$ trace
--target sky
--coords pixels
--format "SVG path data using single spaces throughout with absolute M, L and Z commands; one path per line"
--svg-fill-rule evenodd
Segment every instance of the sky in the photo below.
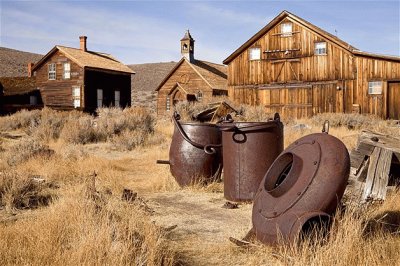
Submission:
M 195 58 L 212 62 L 220 63 L 281 12 L 286 10 L 337 36 L 360 50 L 375 53 L 400 56 L 400 0 L 383 1 L 349 0 L 340 0 L 334 1 L 324 0 L 314 1 L 287 0 L 275 1 L 246 1 L 242 0 L 230 1 L 138 1 L 131 0 L 117 1 L 92 0 L 88 1 L 72 0 L 68 1 L 54 0 L 0 0 L 0 46 L 35 53 L 45 54 L 56 45 L 61 45 L 79 48 L 79 36 L 86 34 L 88 50 L 109 53 L 126 64 L 178 61 L 181 57 L 180 52 L 180 40 L 188 28 L 195 41 Z

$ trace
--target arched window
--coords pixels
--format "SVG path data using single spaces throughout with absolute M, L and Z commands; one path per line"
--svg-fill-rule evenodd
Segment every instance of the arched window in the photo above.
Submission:
M 188 50 L 188 45 L 187 44 L 183 44 L 183 50 Z

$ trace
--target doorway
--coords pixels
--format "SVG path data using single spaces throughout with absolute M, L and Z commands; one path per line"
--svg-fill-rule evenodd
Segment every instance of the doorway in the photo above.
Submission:
M 388 85 L 387 105 L 388 107 L 388 118 L 391 119 L 399 120 L 400 118 L 400 82 L 389 82 Z

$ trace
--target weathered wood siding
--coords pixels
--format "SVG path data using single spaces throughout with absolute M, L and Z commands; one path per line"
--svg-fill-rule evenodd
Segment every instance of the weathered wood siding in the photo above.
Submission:
M 203 94 L 203 99 L 210 99 L 212 96 L 212 89 L 196 71 L 185 60 L 181 64 L 168 79 L 159 90 L 157 98 L 157 115 L 163 115 L 172 114 L 173 110 L 173 104 L 174 98 L 178 100 L 183 100 L 186 96 L 180 91 L 175 91 L 180 89 L 175 87 L 177 83 L 181 84 L 187 93 L 196 95 L 200 90 Z M 170 110 L 169 113 L 166 109 L 167 101 L 167 97 L 171 98 L 170 99 Z
M 400 61 L 369 58 L 354 54 L 337 44 L 330 41 L 318 33 L 287 17 L 254 42 L 245 50 L 230 62 L 228 66 L 228 94 L 234 102 L 256 105 L 263 105 L 267 111 L 278 111 L 285 115 L 301 117 L 308 116 L 322 112 L 352 112 L 354 104 L 359 104 L 361 113 L 375 114 L 384 118 L 388 117 L 387 95 L 388 81 L 400 80 Z M 383 81 L 383 95 L 368 95 L 368 81 Z M 327 55 L 314 55 L 315 42 L 326 42 Z M 281 36 L 281 23 L 292 22 L 292 36 Z M 250 48 L 261 48 L 261 60 L 249 60 L 249 52 Z M 397 98 L 392 101 L 397 102 Z
M 384 118 L 388 117 L 388 98 L 388 82 L 393 81 L 400 81 L 400 62 L 395 62 L 387 60 L 382 60 L 371 58 L 356 56 L 357 68 L 357 83 L 354 89 L 352 101 L 355 104 L 359 104 L 362 113 L 370 113 Z M 368 95 L 368 81 L 383 81 L 383 90 L 381 95 Z M 397 105 L 400 105 L 400 102 L 397 101 Z M 396 118 L 400 120 L 400 117 Z
M 36 71 L 36 77 L 37 85 L 40 89 L 44 105 L 55 108 L 66 109 L 73 109 L 72 88 L 73 86 L 77 86 L 81 87 L 81 97 L 84 98 L 83 90 L 82 90 L 84 82 L 84 70 L 79 66 L 64 55 L 61 52 L 57 51 L 41 66 Z M 48 64 L 56 62 L 56 80 L 48 80 Z M 70 69 L 71 75 L 70 79 L 63 79 L 63 63 L 70 63 Z M 82 108 L 84 108 L 83 103 L 82 104 Z

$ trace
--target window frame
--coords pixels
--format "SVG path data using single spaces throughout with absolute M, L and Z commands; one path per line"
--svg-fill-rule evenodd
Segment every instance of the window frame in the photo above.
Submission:
M 81 90 L 80 86 L 73 86 L 72 88 L 72 92 L 73 104 L 74 108 L 80 108 L 81 106 Z M 78 94 L 76 93 L 77 91 L 78 93 Z
M 248 52 L 249 54 L 249 61 L 256 61 L 261 60 L 261 47 L 253 47 L 249 48 Z M 258 58 L 252 58 L 253 53 L 251 52 L 254 51 L 257 50 L 259 51 Z
M 30 95 L 29 99 L 30 105 L 37 105 L 38 103 L 38 97 L 35 95 Z
M 314 55 L 321 56 L 327 55 L 328 54 L 327 51 L 327 42 L 325 41 L 317 41 L 315 42 L 314 43 Z M 325 48 L 323 49 L 324 48 L 317 48 L 318 43 L 319 44 L 325 44 Z M 324 50 L 324 53 L 320 53 L 320 51 L 323 51 Z
M 48 80 L 56 80 L 56 63 L 49 63 L 48 66 Z
M 71 79 L 71 64 L 68 62 L 64 63 L 63 64 L 63 79 Z M 66 69 L 66 65 L 68 65 L 68 69 Z
M 368 95 L 382 95 L 383 93 L 383 81 L 381 80 L 370 80 L 372 81 L 368 81 Z M 375 86 L 378 84 L 381 86 L 379 87 Z M 373 91 L 376 90 L 378 91 Z
M 114 93 L 114 106 L 117 107 L 121 107 L 120 101 L 121 97 L 121 91 L 119 90 L 115 90 Z M 118 96 L 118 101 L 117 98 L 117 94 Z
M 293 23 L 291 22 L 284 22 L 280 24 L 281 28 L 280 27 L 281 33 L 281 37 L 288 37 L 293 35 Z M 287 32 L 284 30 L 285 26 L 289 26 L 290 24 L 290 33 L 288 30 Z
M 103 99 L 104 101 L 103 89 L 97 89 L 96 93 L 97 97 L 96 96 L 97 100 L 97 108 L 99 108 L 103 107 Z M 101 92 L 101 96 L 100 98 L 100 93 L 98 92 Z
M 199 90 L 196 95 L 196 99 L 199 101 L 200 101 L 203 99 L 203 95 L 204 96 L 202 91 L 200 90 Z

